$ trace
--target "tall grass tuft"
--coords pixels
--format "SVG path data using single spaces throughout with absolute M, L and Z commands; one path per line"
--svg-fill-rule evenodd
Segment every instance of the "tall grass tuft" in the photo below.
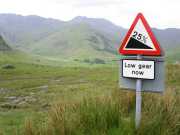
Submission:
M 134 98 L 133 94 L 130 93 L 125 96 L 128 100 L 123 103 L 119 96 L 123 96 L 118 92 L 120 91 L 117 91 L 108 96 L 93 97 L 85 98 L 79 102 L 68 103 L 64 103 L 62 102 L 54 104 L 49 112 L 49 119 L 47 123 L 48 126 L 42 130 L 36 129 L 41 135 L 48 135 L 46 134 L 53 135 L 102 135 L 115 134 L 119 134 L 120 133 L 116 131 L 121 131 L 121 134 L 129 134 L 134 132 L 133 123 L 133 115 L 127 116 L 133 112 L 128 109 L 132 106 L 133 106 Z M 31 135 L 35 132 L 30 121 L 26 121 L 26 132 L 30 133 L 26 135 Z M 122 109 L 124 108 L 125 109 L 128 105 L 127 110 Z M 127 113 L 129 114 L 124 114 Z M 35 133 L 38 134 L 37 132 Z
M 5 134 L 1 131 L 3 130 L 0 130 L 0 135 L 4 135 Z
M 46 123 L 48 125 L 40 130 L 36 128 L 36 134 L 32 125 L 32 122 L 28 120 L 26 121 L 25 126 L 26 135 L 32 135 L 37 134 L 44 135 L 180 135 L 180 119 L 179 96 L 177 93 L 177 91 L 167 87 L 166 93 L 162 94 L 143 93 L 142 112 L 142 118 L 140 128 L 136 131 L 134 124 L 135 102 L 135 92 L 127 92 L 117 89 L 112 91 L 111 95 L 93 97 L 85 98 L 81 101 L 73 102 L 62 102 L 54 104 L 49 112 L 48 122 Z
M 115 128 L 119 127 L 120 124 L 121 126 L 121 109 L 120 104 L 118 104 L 111 98 L 113 97 L 101 97 L 103 98 L 98 97 L 94 99 L 84 99 L 84 101 L 80 104 L 79 111 L 81 127 L 83 128 L 83 132 L 86 134 L 88 134 L 92 132 L 97 131 L 103 134 L 104 133 L 105 133 L 111 128 Z
M 143 134 L 150 135 L 178 135 L 180 132 L 180 127 L 178 127 L 178 123 L 180 122 L 180 111 L 178 107 L 177 107 L 179 103 L 177 101 L 178 98 L 174 91 L 171 89 L 167 89 L 167 91 L 162 95 L 148 94 L 144 95 L 143 104 L 143 108 L 142 123 L 139 131 L 138 132 L 139 135 L 145 135 Z
M 25 122 L 24 126 L 25 124 L 24 129 L 24 133 L 22 134 L 27 135 L 35 135 L 35 132 L 33 128 L 33 124 L 31 119 L 27 118 L 25 121 Z

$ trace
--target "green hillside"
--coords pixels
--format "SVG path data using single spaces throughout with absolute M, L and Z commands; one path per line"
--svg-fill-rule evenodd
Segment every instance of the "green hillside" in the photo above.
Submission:
M 116 51 L 114 45 L 116 44 L 112 37 L 107 38 L 106 36 L 101 33 L 88 26 L 87 24 L 82 23 L 77 25 L 78 24 L 67 25 L 61 30 L 36 43 L 31 45 L 30 44 L 29 50 L 33 53 L 46 56 L 51 56 L 65 58 L 96 58 L 94 57 L 103 58 L 113 58 L 116 53 Z
M 24 50 L 28 50 L 25 48 L 30 44 L 38 41 L 42 39 L 50 34 L 54 32 L 59 28 L 60 28 L 63 23 L 62 21 L 53 19 L 43 18 L 39 16 L 32 15 L 28 16 L 24 16 L 13 14 L 0 14 L 0 32 L 8 43 L 13 47 L 16 48 Z
M 11 49 L 8 44 L 4 41 L 3 37 L 0 35 L 0 51 L 10 51 Z
M 119 70 L 118 65 L 106 67 L 70 67 L 52 66 L 30 63 L 34 61 L 29 56 L 22 53 L 1 53 L 0 57 L 3 57 L 0 62 L 3 63 L 11 62 L 16 67 L 13 69 L 8 69 L 0 68 L 0 93 L 0 134 L 5 135 L 86 135 L 156 135 L 179 135 L 179 127 L 180 117 L 179 113 L 180 99 L 180 95 L 179 91 L 180 87 L 179 83 L 180 77 L 180 65 L 167 65 L 166 76 L 166 89 L 163 94 L 154 93 L 142 93 L 143 104 L 142 105 L 142 117 L 141 126 L 137 132 L 134 125 L 135 99 L 134 91 L 125 91 L 119 88 Z
M 0 14 L 0 32 L 8 44 L 13 48 L 21 50 L 34 55 L 37 55 L 58 61 L 67 60 L 71 61 L 75 59 L 94 59 L 98 58 L 107 60 L 115 58 L 120 44 L 127 30 L 121 27 L 116 25 L 109 21 L 104 19 L 98 18 L 77 17 L 69 21 L 65 22 L 58 20 L 36 16 L 24 16 L 12 14 Z M 173 51 L 175 50 L 179 50 L 180 40 L 177 36 L 180 36 L 180 30 L 175 28 L 163 29 L 157 29 L 153 28 L 153 32 L 154 32 L 160 44 L 165 50 L 166 57 L 173 62 L 179 59 L 179 51 Z

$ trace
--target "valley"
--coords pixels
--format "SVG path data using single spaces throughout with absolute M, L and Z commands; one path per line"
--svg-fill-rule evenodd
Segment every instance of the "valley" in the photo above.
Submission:
M 142 118 L 141 128 L 137 131 L 134 124 L 135 98 L 135 92 L 126 90 L 119 87 L 119 59 L 124 58 L 116 52 L 127 29 L 115 25 L 108 20 L 83 17 L 80 16 L 66 22 L 54 19 L 35 16 L 24 16 L 12 14 L 0 14 L 0 115 L 0 134 L 5 135 L 120 135 L 135 135 L 178 135 L 180 132 L 180 91 L 179 93 L 180 85 L 180 48 L 179 50 L 180 40 L 176 37 L 180 36 L 180 30 L 172 28 L 168 29 L 153 29 L 161 45 L 165 48 L 166 66 L 166 87 L 164 93 L 143 93 L 142 114 Z M 135 65 L 125 65 L 132 68 Z

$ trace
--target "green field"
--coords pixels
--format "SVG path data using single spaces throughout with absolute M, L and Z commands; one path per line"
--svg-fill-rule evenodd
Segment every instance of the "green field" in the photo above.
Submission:
M 67 62 L 44 59 L 40 57 L 31 57 L 22 53 L 1 53 L 0 66 L 0 134 L 7 135 L 68 135 L 132 135 L 136 134 L 141 135 L 176 135 L 180 134 L 180 69 L 180 65 L 166 64 L 166 89 L 163 94 L 143 93 L 142 116 L 142 122 L 139 130 L 137 132 L 134 127 L 134 120 L 135 98 L 134 92 L 125 91 L 119 88 L 118 83 L 118 64 L 114 62 L 103 64 L 94 64 L 79 62 Z M 13 68 L 2 68 L 8 64 L 13 65 Z

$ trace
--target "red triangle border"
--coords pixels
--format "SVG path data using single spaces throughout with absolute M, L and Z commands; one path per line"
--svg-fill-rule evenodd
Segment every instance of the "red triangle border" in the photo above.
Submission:
M 138 13 L 138 14 L 132 24 L 125 37 L 119 49 L 119 53 L 123 55 L 143 55 L 158 56 L 162 55 L 162 50 L 152 31 L 148 23 L 142 13 Z M 131 34 L 137 23 L 140 18 L 142 22 L 152 41 L 156 50 L 124 50 L 126 44 Z

